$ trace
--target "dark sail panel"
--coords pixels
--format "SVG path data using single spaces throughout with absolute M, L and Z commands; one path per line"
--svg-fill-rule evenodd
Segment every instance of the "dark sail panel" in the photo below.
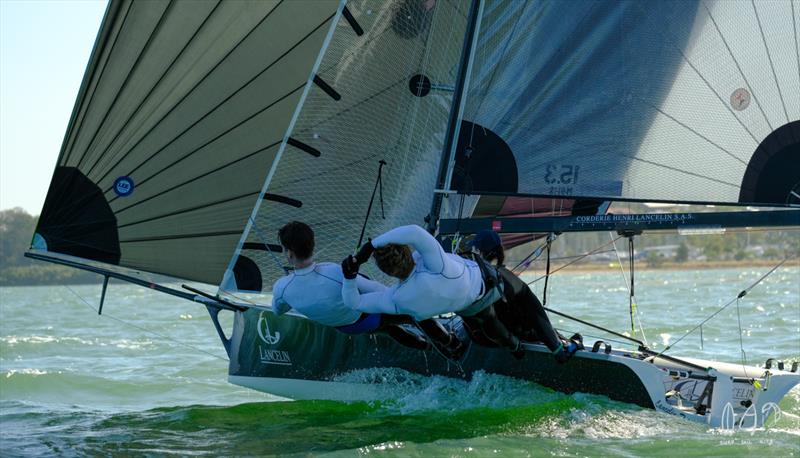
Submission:
M 248 220 L 335 15 L 339 1 L 296 0 L 232 1 L 196 0 L 148 1 L 112 0 L 104 19 L 59 157 L 57 170 L 41 217 L 34 248 L 218 285 Z
M 686 1 L 651 2 L 605 0 L 595 1 L 487 2 L 485 10 L 464 120 L 471 122 L 470 136 L 480 142 L 485 127 L 510 148 L 518 176 L 508 181 L 504 194 L 729 204 L 786 205 L 790 191 L 800 182 L 800 167 L 783 168 L 783 161 L 765 162 L 758 156 L 766 139 L 800 120 L 800 84 L 796 24 L 800 22 L 800 9 L 787 0 L 770 2 Z M 796 137 L 785 145 L 790 162 L 799 162 Z M 498 192 L 494 186 L 470 190 L 476 193 Z M 458 164 L 451 189 L 458 190 Z M 770 179 L 775 173 L 783 177 L 777 181 Z

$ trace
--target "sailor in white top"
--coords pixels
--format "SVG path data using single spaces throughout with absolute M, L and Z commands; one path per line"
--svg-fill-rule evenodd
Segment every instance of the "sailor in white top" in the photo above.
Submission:
M 340 331 L 350 334 L 373 333 L 378 332 L 387 334 L 403 345 L 413 348 L 425 350 L 431 347 L 425 338 L 400 326 L 413 323 L 413 319 L 408 316 L 388 316 L 364 313 L 345 306 L 341 298 L 341 290 L 344 278 L 340 266 L 328 262 L 318 263 L 313 262 L 314 237 L 313 230 L 306 224 L 299 222 L 291 222 L 280 228 L 279 237 L 289 262 L 295 267 L 294 271 L 276 281 L 273 287 L 272 307 L 277 316 L 294 309 L 307 317 L 324 325 L 335 327 Z M 365 293 L 377 293 L 386 289 L 384 285 L 358 275 L 353 281 L 356 288 Z
M 376 250 L 376 262 L 383 272 L 398 278 L 399 282 L 383 291 L 368 293 L 359 292 L 357 281 L 345 279 L 342 290 L 344 305 L 366 313 L 407 314 L 419 320 L 450 312 L 461 315 L 468 327 L 478 327 L 495 343 L 508 347 L 520 358 L 522 354 L 519 340 L 508 331 L 497 319 L 491 303 L 500 296 L 490 296 L 491 291 L 485 291 L 483 275 L 477 263 L 454 254 L 446 253 L 436 239 L 419 226 L 409 225 L 393 229 L 367 243 L 355 257 L 346 258 L 342 265 L 350 270 L 356 269 Z M 414 251 L 413 256 L 405 246 L 410 246 Z
M 278 315 L 284 314 L 292 308 L 309 318 L 324 325 L 335 327 L 350 325 L 354 323 L 361 317 L 362 313 L 344 305 L 341 298 L 341 291 L 343 280 L 342 272 L 339 265 L 327 262 L 316 263 L 309 259 L 307 264 L 303 267 L 297 266 L 294 272 L 277 280 L 273 287 L 273 296 L 272 303 L 273 311 Z M 376 293 L 387 289 L 384 285 L 358 275 L 354 282 L 358 290 L 365 293 Z
M 383 291 L 361 294 L 356 281 L 346 280 L 342 290 L 343 302 L 353 309 L 369 313 L 408 314 L 419 320 L 442 314 L 459 312 L 477 300 L 482 292 L 483 283 L 480 270 L 476 263 L 453 254 L 445 253 L 438 241 L 416 224 L 394 228 L 371 241 L 372 247 L 381 248 L 391 244 L 408 245 L 415 250 L 413 254 L 414 268 L 409 276 Z

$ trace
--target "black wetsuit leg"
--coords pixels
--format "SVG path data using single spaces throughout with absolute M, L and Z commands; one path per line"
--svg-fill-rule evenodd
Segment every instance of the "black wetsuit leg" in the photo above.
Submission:
M 471 328 L 480 329 L 486 337 L 501 346 L 507 347 L 513 351 L 519 348 L 520 342 L 518 338 L 512 334 L 504 324 L 498 319 L 493 306 L 489 306 L 477 314 L 469 317 L 463 317 L 465 324 Z
M 430 343 L 423 337 L 396 325 L 387 325 L 380 332 L 384 332 L 400 344 L 408 347 L 420 350 L 426 350 L 430 349 Z
M 524 328 L 516 332 L 520 336 L 526 336 L 531 329 L 536 340 L 542 341 L 551 351 L 555 351 L 562 344 L 562 340 L 554 329 L 540 301 L 531 290 L 528 285 L 507 269 L 502 267 L 498 269 L 504 283 L 504 294 L 506 301 L 504 313 L 499 315 L 506 321 L 506 314 L 513 320 L 511 325 L 520 325 Z
M 402 327 L 401 324 L 414 324 L 413 318 L 408 315 L 397 315 L 381 314 L 381 323 L 379 327 L 375 332 L 385 333 L 402 345 L 412 348 L 422 350 L 428 350 L 430 346 L 429 342 L 423 337 Z

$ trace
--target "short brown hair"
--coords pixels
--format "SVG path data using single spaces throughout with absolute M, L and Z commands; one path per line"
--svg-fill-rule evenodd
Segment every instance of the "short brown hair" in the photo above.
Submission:
M 314 250 L 315 243 L 313 230 L 307 224 L 296 221 L 292 221 L 281 227 L 278 233 L 278 237 L 282 246 L 287 249 L 291 250 L 298 259 L 304 260 L 310 258 Z
M 415 265 L 410 249 L 407 245 L 393 244 L 390 244 L 376 249 L 374 253 L 375 262 L 380 270 L 388 275 L 401 279 L 405 279 L 413 272 Z

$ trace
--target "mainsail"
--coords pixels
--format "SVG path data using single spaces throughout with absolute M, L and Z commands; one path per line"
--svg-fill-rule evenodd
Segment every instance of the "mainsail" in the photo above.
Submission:
M 614 1 L 568 2 L 547 0 L 535 2 L 487 2 L 481 21 L 481 30 L 464 120 L 469 126 L 470 147 L 462 149 L 450 189 L 471 193 L 691 203 L 782 206 L 800 203 L 800 50 L 800 4 L 796 1 L 676 1 L 664 2 Z M 468 165 L 483 160 L 497 164 L 492 170 Z
M 465 36 L 469 4 L 460 2 L 407 0 L 395 2 L 371 1 L 349 1 L 314 72 L 310 86 L 269 174 L 261 199 L 223 285 L 222 290 L 260 290 L 264 279 L 273 279 L 283 274 L 276 231 L 286 222 L 297 220 L 310 224 L 316 232 L 317 259 L 338 260 L 355 249 L 364 223 L 368 234 L 376 234 L 401 224 L 421 223 L 428 211 L 453 100 L 453 91 Z M 379 187 L 370 218 L 367 214 L 371 194 L 379 177 L 380 160 L 387 162 L 380 172 Z M 371 266 L 364 265 L 370 276 L 383 275 Z

